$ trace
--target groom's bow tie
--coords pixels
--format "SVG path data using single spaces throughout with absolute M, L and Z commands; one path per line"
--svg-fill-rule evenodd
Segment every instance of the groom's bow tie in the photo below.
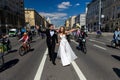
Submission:
M 53 31 L 55 30 L 51 30 L 49 31 Z

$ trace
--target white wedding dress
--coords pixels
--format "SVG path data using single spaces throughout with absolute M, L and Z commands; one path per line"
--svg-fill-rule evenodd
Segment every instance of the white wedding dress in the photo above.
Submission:
M 72 61 L 74 61 L 77 57 L 70 46 L 70 45 L 67 40 L 65 35 L 60 35 L 61 41 L 60 40 L 60 45 L 58 51 L 58 55 L 56 55 L 60 58 L 61 58 L 62 65 L 65 66 L 69 65 Z

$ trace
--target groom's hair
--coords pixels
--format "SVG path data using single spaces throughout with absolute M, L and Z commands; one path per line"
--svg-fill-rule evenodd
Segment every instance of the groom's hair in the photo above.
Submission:
M 53 24 L 49 24 L 48 27 L 55 26 Z

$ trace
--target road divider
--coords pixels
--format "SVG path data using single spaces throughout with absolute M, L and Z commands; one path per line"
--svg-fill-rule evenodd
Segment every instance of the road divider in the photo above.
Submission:
M 48 50 L 47 48 L 46 50 L 43 57 L 39 67 L 37 72 L 34 78 L 34 80 L 40 80 L 42 75 L 43 69 L 47 58 Z

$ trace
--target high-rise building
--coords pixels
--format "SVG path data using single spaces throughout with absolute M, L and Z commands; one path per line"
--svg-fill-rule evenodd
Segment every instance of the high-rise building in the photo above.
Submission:
M 0 0 L 0 16 L 1 14 L 0 19 L 0 28 L 3 32 L 7 32 L 9 29 L 10 28 L 18 28 L 24 25 L 24 20 L 25 22 L 24 17 L 24 0 Z

